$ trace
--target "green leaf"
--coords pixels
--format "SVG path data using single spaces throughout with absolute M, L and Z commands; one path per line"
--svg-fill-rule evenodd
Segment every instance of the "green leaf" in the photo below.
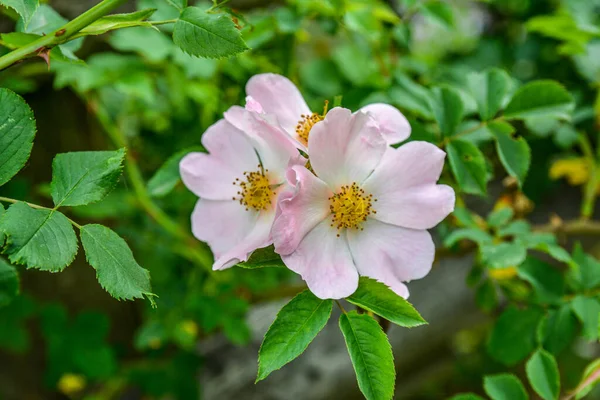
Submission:
M 512 218 L 514 214 L 512 208 L 508 207 L 502 207 L 493 211 L 489 214 L 487 218 L 487 222 L 490 227 L 497 228 L 501 227 L 507 224 Z
M 532 117 L 545 117 L 565 119 L 570 119 L 574 106 L 573 98 L 567 90 L 557 82 L 546 80 L 541 80 L 526 84 L 516 91 L 504 112 L 505 119 L 522 119 Z
M 247 261 L 237 264 L 237 266 L 248 269 L 252 269 L 268 267 L 284 267 L 285 265 L 282 260 L 279 254 L 275 253 L 273 245 L 267 247 L 258 249 L 253 252 Z
M 493 68 L 486 71 L 478 73 L 471 73 L 468 77 L 468 86 L 471 93 L 476 102 L 479 114 L 482 120 L 486 121 L 493 118 L 501 108 L 508 93 L 511 87 L 511 78 L 504 70 Z
M 400 326 L 407 327 L 413 327 L 422 325 L 427 323 L 409 302 L 395 293 L 388 287 L 384 284 L 368 277 L 360 277 L 358 289 L 346 300 L 351 303 L 363 308 L 376 314 Z
M 539 323 L 543 315 L 541 311 L 535 308 L 519 309 L 511 305 L 498 318 L 490 335 L 487 345 L 487 349 L 492 358 L 506 365 L 511 366 L 516 364 L 521 361 L 535 349 L 535 343 L 536 331 Z
M 209 14 L 197 7 L 189 7 L 184 9 L 178 21 L 176 22 L 173 35 L 173 40 L 181 49 L 187 53 L 198 57 L 215 58 L 229 57 L 247 50 L 248 48 L 242 37 L 240 32 L 228 15 L 223 15 Z
M 597 373 L 600 369 L 600 359 L 596 359 L 586 366 L 581 378 L 580 383 L 577 387 L 579 389 L 577 394 L 575 398 L 578 400 L 585 398 L 589 393 L 598 383 L 600 380 L 600 375 Z
M 545 330 L 545 334 L 543 340 L 544 348 L 553 354 L 557 355 L 571 343 L 575 335 L 577 326 L 577 320 L 571 309 L 570 304 L 564 304 L 556 311 L 552 310 L 550 311 Z
M 189 0 L 166 0 L 168 3 L 180 10 L 182 10 L 187 7 L 188 1 Z
M 3 307 L 9 304 L 20 292 L 20 286 L 19 277 L 16 270 L 13 266 L 9 264 L 0 257 L 0 307 Z
M 526 374 L 531 385 L 537 394 L 545 400 L 557 400 L 560 392 L 560 378 L 557 363 L 553 356 L 549 353 L 542 349 L 538 349 L 526 363 Z
M 504 373 L 506 374 L 499 374 L 484 377 L 484 389 L 487 395 L 493 400 L 528 400 L 529 397 L 521 381 L 515 375 Z
M 454 20 L 453 9 L 449 4 L 442 1 L 434 1 L 432 2 L 427 2 L 421 5 L 421 9 L 424 15 L 436 22 L 447 28 L 452 28 L 454 25 Z
M 0 0 L 0 4 L 14 9 L 21 17 L 26 27 L 28 25 L 32 17 L 39 5 L 39 0 Z
M 454 175 L 462 190 L 466 193 L 482 195 L 486 195 L 486 188 L 488 179 L 488 175 L 485 158 L 481 151 L 473 144 L 462 140 L 452 140 L 447 147 L 447 151 L 451 168 Z
M 136 262 L 125 240 L 108 228 L 97 224 L 92 224 L 81 227 L 81 240 L 89 263 L 96 270 L 97 278 L 101 286 L 113 296 L 118 299 L 127 299 L 142 298 L 145 294 L 153 305 L 149 273 Z
M 475 394 L 471 393 L 462 393 L 454 396 L 447 400 L 485 400 L 485 399 Z
M 0 250 L 3 248 L 4 244 L 5 237 L 4 233 L 0 228 Z M 5 212 L 5 209 L 2 203 L 0 203 L 0 221 Z
M 583 336 L 590 341 L 594 341 L 598 340 L 598 332 L 600 309 L 600 302 L 594 298 L 590 298 L 579 295 L 572 300 L 571 305 L 574 312 L 583 325 Z
M 520 264 L 526 259 L 527 252 L 525 247 L 519 240 L 514 242 L 504 242 L 497 244 L 493 243 L 480 246 L 480 251 L 483 264 L 490 268 L 494 268 L 494 269 L 518 266 Z
M 441 132 L 443 136 L 450 136 L 456 133 L 456 129 L 462 120 L 464 111 L 464 106 L 459 92 L 451 87 L 444 86 L 439 88 L 434 88 L 430 105 Z
M 470 240 L 480 245 L 493 242 L 493 237 L 489 234 L 482 230 L 474 228 L 466 228 L 462 229 L 458 229 L 450 233 L 444 240 L 444 247 L 452 247 L 457 243 L 462 240 Z
M 122 172 L 122 165 L 125 154 L 125 148 L 114 151 L 78 152 L 58 154 L 53 161 L 53 176 L 51 184 L 51 192 L 54 203 L 57 208 L 61 206 L 79 206 L 96 202 L 104 198 L 115 186 Z
M 22 47 L 42 37 L 41 35 L 19 32 L 12 32 L 10 33 L 5 33 L 0 35 L 0 44 L 12 50 Z
M 339 324 L 345 340 L 357 378 L 360 390 L 368 400 L 391 400 L 394 394 L 395 376 L 395 369 L 392 350 L 387 337 L 378 323 L 370 316 L 366 314 L 359 314 L 355 311 L 351 311 L 340 316 Z
M 150 23 L 146 21 L 157 10 L 153 9 L 146 9 L 130 13 L 122 14 L 114 14 L 103 17 L 97 20 L 80 31 L 75 37 L 96 35 L 100 35 L 108 32 L 114 30 L 139 26 L 148 27 L 153 27 Z
M 493 134 L 496 140 L 496 149 L 501 162 L 509 175 L 517 179 L 520 186 L 523 186 L 531 161 L 531 150 L 526 140 L 522 137 L 514 137 L 514 127 L 508 123 L 502 122 L 498 122 L 489 125 L 488 127 Z
M 483 282 L 477 289 L 475 297 L 475 301 L 479 308 L 488 313 L 493 311 L 498 305 L 498 295 L 494 283 L 489 279 Z
M 204 151 L 203 147 L 195 147 L 183 150 L 171 156 L 156 172 L 148 182 L 147 187 L 149 195 L 156 198 L 163 197 L 171 192 L 181 180 L 179 169 L 179 163 L 184 156 L 194 151 Z
M 533 287 L 535 292 L 536 300 L 544 304 L 553 304 L 560 303 L 564 292 L 564 284 L 563 275 L 554 267 L 536 258 L 529 256 L 525 262 L 518 267 L 518 274 L 520 278 L 529 282 Z
M 394 75 L 398 85 L 391 87 L 389 94 L 393 103 L 403 112 L 407 110 L 429 120 L 433 118 L 433 112 L 431 108 L 432 96 L 428 89 L 414 82 L 407 76 L 400 72 L 398 72 Z
M 573 269 L 569 271 L 569 276 L 576 286 L 577 289 L 591 289 L 597 287 L 600 283 L 600 263 L 597 259 L 590 255 L 585 253 L 581 244 L 582 243 L 577 242 L 574 247 L 572 257 L 575 263 Z
M 33 145 L 33 140 L 36 133 L 36 127 L 33 112 L 21 97 L 8 89 L 0 88 L 0 186 L 9 181 L 24 165 L 28 159 Z
M 257 381 L 263 380 L 272 372 L 279 369 L 283 366 L 299 356 L 308 346 L 326 324 L 332 312 L 333 301 L 320 299 L 313 295 L 309 290 L 305 290 L 294 298 L 280 310 L 275 320 L 265 335 L 263 342 L 259 351 L 259 364 Z
M 3 230 L 8 239 L 3 252 L 9 255 L 10 262 L 17 264 L 25 264 L 29 268 L 34 268 L 46 271 L 55 272 L 61 271 L 72 262 L 77 252 L 78 246 L 77 238 L 69 221 L 63 214 L 57 211 L 45 209 L 34 209 L 22 201 L 11 206 L 5 213 L 0 221 L 0 230 Z

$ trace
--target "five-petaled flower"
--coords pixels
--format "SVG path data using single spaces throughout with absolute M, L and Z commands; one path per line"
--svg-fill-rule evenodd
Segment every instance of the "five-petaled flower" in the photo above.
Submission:
M 269 124 L 257 114 L 238 107 L 233 107 L 225 114 L 225 118 L 212 125 L 202 136 L 202 143 L 209 153 L 190 153 L 180 162 L 180 171 L 184 184 L 195 194 L 200 197 L 192 214 L 192 230 L 197 239 L 208 243 L 215 257 L 213 269 L 217 270 L 227 268 L 247 259 L 255 249 L 272 244 L 270 233 L 275 216 L 277 198 L 285 182 L 285 170 L 292 164 L 304 165 L 305 160 L 281 130 Z
M 313 172 L 300 165 L 291 166 L 286 173 L 289 185 L 280 195 L 278 215 L 273 226 L 272 234 L 276 250 L 290 269 L 300 274 L 314 294 L 321 298 L 345 298 L 357 289 L 359 275 L 371 277 L 389 285 L 399 296 L 408 297 L 408 291 L 403 282 L 422 278 L 430 271 L 434 258 L 434 244 L 428 231 L 453 211 L 455 200 L 454 190 L 446 185 L 437 185 L 444 163 L 445 153 L 430 143 L 416 141 L 407 143 L 396 149 L 391 147 L 371 113 L 359 112 L 353 114 L 345 108 L 334 108 L 318 123 L 312 127 L 307 148 Z
M 246 109 L 263 114 L 269 117 L 274 117 L 276 121 L 294 140 L 297 147 L 306 152 L 311 130 L 316 124 L 324 119 L 327 111 L 327 102 L 322 115 L 311 111 L 297 87 L 286 77 L 270 73 L 254 75 L 246 84 L 247 100 Z M 402 142 L 410 135 L 411 129 L 407 120 L 397 109 L 387 104 L 379 103 L 368 105 L 358 110 L 370 113 L 384 139 L 390 144 L 396 144 Z

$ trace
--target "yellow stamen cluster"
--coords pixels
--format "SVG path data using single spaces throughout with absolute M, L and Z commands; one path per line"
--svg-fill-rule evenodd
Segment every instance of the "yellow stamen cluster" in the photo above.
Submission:
M 324 107 L 323 114 L 313 113 L 309 115 L 301 115 L 301 118 L 296 127 L 296 132 L 299 137 L 304 144 L 307 145 L 310 132 L 313 126 L 324 119 L 328 109 L 328 101 L 325 101 Z
M 332 227 L 337 227 L 339 238 L 340 234 L 339 231 L 345 228 L 358 229 L 363 230 L 362 223 L 367 220 L 368 215 L 372 214 L 376 214 L 376 210 L 372 210 L 372 202 L 378 201 L 370 194 L 366 194 L 364 190 L 359 187 L 355 182 L 350 185 L 342 186 L 341 190 L 329 198 L 330 204 L 330 210 L 332 214 Z
M 236 180 L 232 183 L 240 187 L 240 191 L 237 192 L 239 197 L 233 197 L 233 200 L 236 200 L 248 210 L 252 209 L 256 211 L 267 210 L 271 206 L 274 193 L 271 187 L 267 176 L 268 170 L 262 170 L 262 166 L 259 164 L 259 170 L 254 172 L 244 172 L 245 181 L 236 178 Z

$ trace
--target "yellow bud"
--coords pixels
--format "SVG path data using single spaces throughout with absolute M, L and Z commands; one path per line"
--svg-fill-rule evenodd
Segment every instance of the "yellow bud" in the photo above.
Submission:
M 86 379 L 82 375 L 67 373 L 62 375 L 57 384 L 58 390 L 64 394 L 69 395 L 73 395 L 81 391 L 85 388 L 86 384 Z
M 181 330 L 190 336 L 195 337 L 198 335 L 198 327 L 196 323 L 194 321 L 190 320 L 186 320 L 181 322 L 180 326 Z
M 575 186 L 585 184 L 590 178 L 590 172 L 588 162 L 583 158 L 572 158 L 568 159 L 556 160 L 552 165 L 549 172 L 550 178 L 556 180 L 565 177 L 569 184 Z
M 513 266 L 510 267 L 498 269 L 490 269 L 488 273 L 491 278 L 498 281 L 511 279 L 517 275 L 517 269 Z

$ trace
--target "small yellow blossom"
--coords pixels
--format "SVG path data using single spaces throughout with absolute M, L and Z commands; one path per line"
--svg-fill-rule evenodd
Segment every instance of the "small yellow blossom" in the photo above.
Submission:
M 590 170 L 588 162 L 583 158 L 572 158 L 568 159 L 556 160 L 552 165 L 549 172 L 549 177 L 555 180 L 565 177 L 570 185 L 577 186 L 586 183 L 590 178 Z
M 67 373 L 62 375 L 57 384 L 58 390 L 64 394 L 70 396 L 76 394 L 84 389 L 86 385 L 86 379 L 82 375 Z
M 180 325 L 180 329 L 188 335 L 192 337 L 196 337 L 198 334 L 198 327 L 196 323 L 194 321 L 190 320 L 184 320 L 186 321 L 182 321 Z
M 498 281 L 511 279 L 517 275 L 517 269 L 513 266 L 504 268 L 496 269 L 491 269 L 489 270 L 489 274 L 491 278 Z

